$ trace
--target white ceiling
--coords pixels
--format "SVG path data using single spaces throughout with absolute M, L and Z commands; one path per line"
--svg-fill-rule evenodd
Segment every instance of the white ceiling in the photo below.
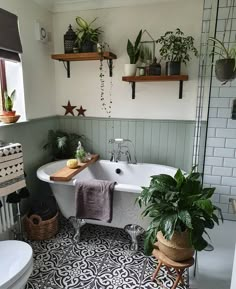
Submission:
M 85 10 L 102 8 L 117 7 L 134 6 L 139 5 L 143 5 L 156 3 L 163 2 L 178 1 L 176 0 L 32 0 L 35 2 L 44 7 L 50 11 L 55 12 L 60 12 L 76 10 Z

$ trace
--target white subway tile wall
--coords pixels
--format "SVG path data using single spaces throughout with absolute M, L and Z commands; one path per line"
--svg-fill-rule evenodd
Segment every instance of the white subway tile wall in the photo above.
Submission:
M 225 219 L 236 220 L 236 217 L 233 213 L 232 207 L 229 201 L 230 198 L 236 198 L 236 120 L 231 120 L 232 104 L 234 99 L 236 99 L 236 80 L 223 85 L 213 76 L 212 81 L 212 85 L 210 97 L 209 120 L 205 163 L 204 180 L 205 186 L 209 185 L 216 188 L 213 198 L 214 203 L 221 208 Z M 236 22 L 236 3 L 234 1 L 220 0 L 217 26 L 216 37 L 226 42 L 235 42 Z M 205 0 L 203 19 L 203 24 L 204 30 L 202 34 L 209 32 L 211 16 L 210 13 L 212 0 Z M 230 4 L 235 3 L 235 8 L 230 10 Z

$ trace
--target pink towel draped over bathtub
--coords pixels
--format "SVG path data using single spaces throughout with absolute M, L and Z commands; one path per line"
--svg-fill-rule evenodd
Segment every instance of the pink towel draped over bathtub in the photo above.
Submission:
M 102 220 L 100 221 L 111 222 L 112 220 L 112 211 L 113 195 L 114 187 L 116 183 L 110 181 L 98 180 L 80 181 L 76 181 L 75 191 L 76 213 L 77 218 Z

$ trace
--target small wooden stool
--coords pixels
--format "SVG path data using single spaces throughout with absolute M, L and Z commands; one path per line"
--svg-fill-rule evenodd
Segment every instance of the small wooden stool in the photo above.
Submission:
M 177 262 L 170 259 L 167 256 L 157 249 L 154 249 L 152 253 L 154 257 L 158 260 L 158 265 L 154 273 L 153 272 L 152 281 L 154 281 L 155 280 L 158 273 L 162 265 L 166 265 L 165 266 L 167 270 L 170 275 L 174 275 L 173 274 L 170 270 L 170 268 L 174 268 L 177 274 L 176 279 L 171 289 L 176 289 L 177 286 L 180 281 L 183 285 L 185 283 L 182 275 L 185 269 L 191 267 L 194 263 L 194 258 L 191 258 L 187 260 L 181 262 Z M 162 284 L 158 284 L 161 285 L 162 287 Z

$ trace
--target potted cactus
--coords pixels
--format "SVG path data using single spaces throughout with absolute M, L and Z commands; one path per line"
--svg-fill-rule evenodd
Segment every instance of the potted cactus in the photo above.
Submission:
M 16 91 L 17 90 L 13 90 L 11 94 L 7 94 L 9 93 L 6 91 L 4 91 L 4 104 L 3 115 L 8 116 L 15 116 L 16 111 L 13 110 L 13 105 L 15 97 Z

